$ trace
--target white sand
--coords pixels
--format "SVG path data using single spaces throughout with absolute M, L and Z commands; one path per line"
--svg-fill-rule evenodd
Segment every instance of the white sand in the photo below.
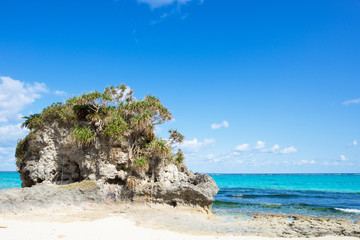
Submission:
M 182 239 L 201 240 L 209 239 L 226 240 L 232 240 L 236 239 L 243 240 L 282 240 L 285 238 L 268 238 L 253 236 L 254 237 L 236 236 L 218 236 L 194 235 L 184 234 L 162 230 L 147 229 L 136 225 L 136 223 L 119 216 L 92 221 L 79 221 L 66 223 L 58 222 L 34 222 L 15 220 L 9 220 L 0 218 L 0 240 L 49 240 L 53 239 L 94 240 L 117 239 L 133 239 L 156 240 L 178 240 Z M 359 239 L 352 237 L 321 237 L 323 238 L 301 238 L 306 240 L 317 239 L 336 240 Z M 300 238 L 291 238 L 294 240 L 299 240 Z

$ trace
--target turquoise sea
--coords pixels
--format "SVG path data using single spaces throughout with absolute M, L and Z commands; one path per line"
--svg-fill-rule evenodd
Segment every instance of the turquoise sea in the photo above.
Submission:
M 20 176 L 18 172 L 0 172 L 0 189 L 17 188 L 21 188 L 21 181 Z
M 243 215 L 249 213 L 268 213 L 292 215 L 305 215 L 321 217 L 334 217 L 347 218 L 355 221 L 360 219 L 360 174 L 210 174 L 215 180 L 220 189 L 219 193 L 215 197 L 215 201 L 213 205 L 213 212 L 217 214 L 234 216 Z M 0 189 L 21 187 L 21 181 L 17 172 L 0 172 Z
M 317 217 L 340 218 L 347 218 L 355 221 L 360 220 L 360 174 L 210 174 L 215 180 L 220 189 L 219 193 L 215 196 L 215 201 L 213 205 L 213 211 L 218 214 L 235 215 L 250 213 L 266 213 L 292 215 L 305 215 Z

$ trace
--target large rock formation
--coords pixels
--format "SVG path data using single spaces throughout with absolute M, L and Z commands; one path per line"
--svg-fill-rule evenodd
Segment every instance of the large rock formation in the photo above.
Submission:
M 101 132 L 97 134 L 91 144 L 83 145 L 75 141 L 71 127 L 59 123 L 55 121 L 50 124 L 45 125 L 34 134 L 30 134 L 24 141 L 20 143 L 18 154 L 18 167 L 23 187 L 30 187 L 42 183 L 41 185 L 48 184 L 64 185 L 79 182 L 86 180 L 95 182 L 97 187 L 90 191 L 92 198 L 95 192 L 99 201 L 113 200 L 149 201 L 170 204 L 174 206 L 178 204 L 186 204 L 200 206 L 207 209 L 211 208 L 214 197 L 218 189 L 213 179 L 205 174 L 194 174 L 188 170 L 184 164 L 175 164 L 171 162 L 162 162 L 149 168 L 145 171 L 137 171 L 132 166 L 132 161 L 129 155 L 129 143 L 125 139 L 116 141 L 104 136 Z

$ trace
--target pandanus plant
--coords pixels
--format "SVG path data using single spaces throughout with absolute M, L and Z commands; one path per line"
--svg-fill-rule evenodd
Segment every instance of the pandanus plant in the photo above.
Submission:
M 183 142 L 184 138 L 177 130 L 169 130 L 170 135 L 167 140 L 155 137 L 154 129 L 157 125 L 165 123 L 171 120 L 172 116 L 170 112 L 161 102 L 158 98 L 147 94 L 144 99 L 136 100 L 133 96 L 133 90 L 131 90 L 124 84 L 114 87 L 108 87 L 102 92 L 95 91 L 71 98 L 64 103 L 56 103 L 46 108 L 39 114 L 34 114 L 24 118 L 27 120 L 21 125 L 35 132 L 47 123 L 53 123 L 54 121 L 67 126 L 71 126 L 73 136 L 77 142 L 86 147 L 93 143 L 97 136 L 104 136 L 110 138 L 110 141 L 128 141 L 128 151 L 130 162 L 135 166 L 144 170 L 150 165 L 154 166 L 165 161 L 169 161 L 182 162 L 184 157 L 180 149 L 174 156 L 172 152 L 179 143 Z

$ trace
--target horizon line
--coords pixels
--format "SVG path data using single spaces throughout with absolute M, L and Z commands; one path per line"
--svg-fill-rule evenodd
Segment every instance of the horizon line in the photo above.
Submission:
M 212 172 L 200 172 L 198 173 L 205 174 L 203 173 L 212 175 L 214 174 L 231 175 L 274 175 L 278 174 L 279 175 L 303 175 L 307 174 L 316 175 L 323 175 L 328 174 L 326 175 L 344 174 L 349 174 L 355 175 L 360 174 L 360 172 L 356 173 L 355 172 L 351 173 L 336 173 L 332 172 L 324 173 L 315 173 L 317 172 L 311 173 L 273 173 L 230 173 Z M 15 173 L 19 171 L 1 171 L 0 169 L 0 173 L 6 172 L 11 173 Z

